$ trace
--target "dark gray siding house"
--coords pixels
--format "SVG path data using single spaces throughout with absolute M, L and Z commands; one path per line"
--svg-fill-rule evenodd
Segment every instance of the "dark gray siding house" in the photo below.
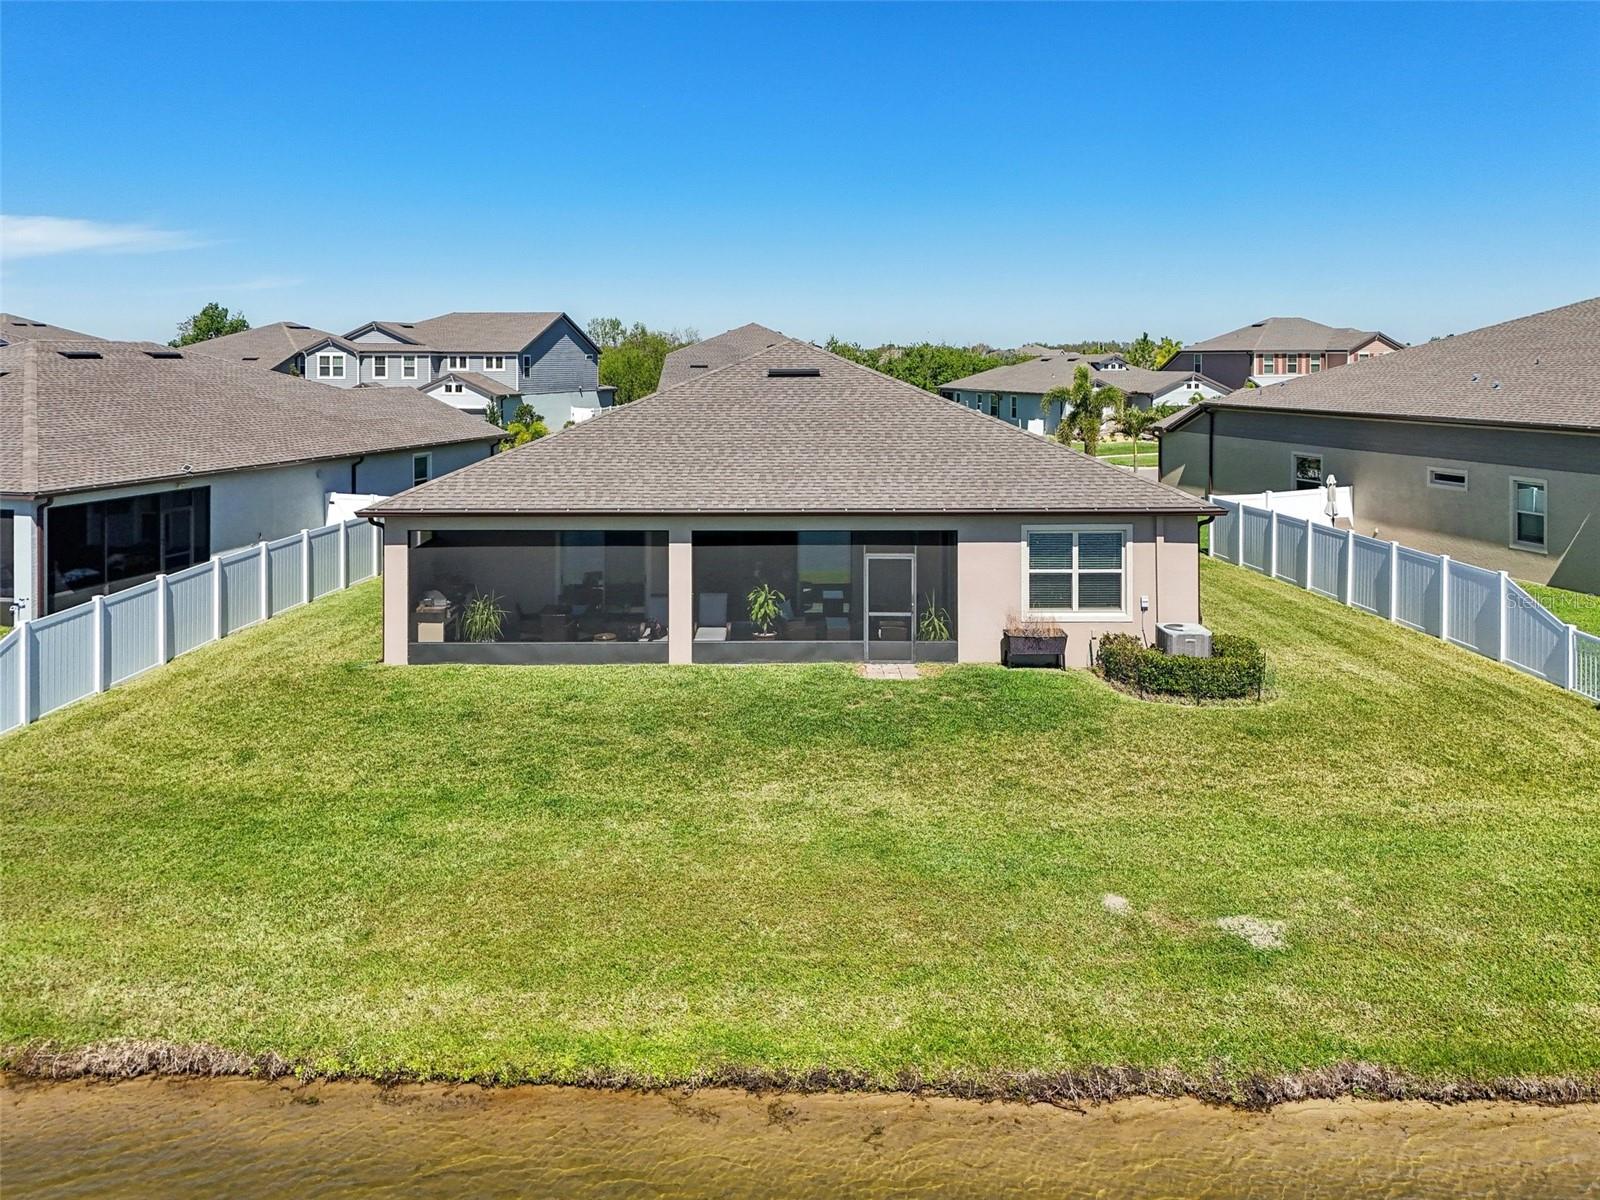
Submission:
M 1270 388 L 1245 389 L 1189 408 L 1160 424 L 1160 479 L 1197 495 L 1226 495 L 1324 486 L 1330 477 L 1351 488 L 1356 531 L 1509 573 L 1517 579 L 1600 593 L 1600 347 L 1600 298 L 1402 350 Z
M 1354 361 L 1369 359 L 1399 349 L 1401 344 L 1380 332 L 1329 326 L 1300 317 L 1271 317 L 1203 341 L 1187 345 L 1162 364 L 1162 370 L 1182 370 L 1204 375 L 1231 391 L 1250 383 L 1263 388 Z

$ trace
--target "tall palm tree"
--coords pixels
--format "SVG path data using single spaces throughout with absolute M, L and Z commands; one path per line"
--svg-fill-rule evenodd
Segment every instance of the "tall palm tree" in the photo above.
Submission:
M 1150 409 L 1141 409 L 1131 405 L 1124 405 L 1119 412 L 1117 420 L 1118 429 L 1129 437 L 1133 443 L 1133 467 L 1137 472 L 1138 462 L 1139 440 L 1158 419 L 1158 415 Z

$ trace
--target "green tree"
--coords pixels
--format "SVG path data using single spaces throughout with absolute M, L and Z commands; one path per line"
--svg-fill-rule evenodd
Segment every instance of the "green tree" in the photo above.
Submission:
M 1080 364 L 1075 370 L 1072 386 L 1054 388 L 1043 396 L 1045 405 L 1058 404 L 1062 406 L 1060 421 L 1056 433 L 1057 439 L 1067 445 L 1074 439 L 1083 441 L 1085 452 L 1093 455 L 1097 452 L 1104 404 L 1108 402 L 1105 394 L 1123 395 L 1118 389 L 1096 389 L 1089 368 Z
M 1182 349 L 1182 344 L 1174 339 L 1165 336 L 1160 339 L 1157 349 L 1156 363 L 1158 367 L 1166 363 Z
M 637 322 L 622 334 L 615 344 L 602 350 L 599 368 L 600 384 L 616 388 L 615 403 L 627 403 L 652 393 L 657 389 L 665 357 L 669 352 L 698 340 L 693 330 L 673 331 L 651 330 Z
M 933 393 L 952 380 L 1023 360 L 1026 356 L 999 355 L 972 348 L 925 342 L 903 347 L 890 344 L 871 349 L 830 336 L 824 347 L 830 352 Z
M 625 326 L 618 317 L 596 317 L 587 322 L 586 331 L 591 341 L 603 351 L 619 345 L 625 335 Z
M 179 323 L 177 337 L 167 343 L 172 347 L 179 347 L 214 338 L 245 331 L 252 327 L 242 312 L 233 313 L 226 307 L 216 302 L 207 303 L 199 312 Z
M 1124 356 L 1129 365 L 1147 369 L 1154 369 L 1158 348 L 1157 343 L 1149 337 L 1148 331 L 1143 333 L 1130 344 Z
M 1138 466 L 1139 442 L 1158 418 L 1157 414 L 1149 409 L 1141 409 L 1131 405 L 1124 404 L 1119 411 L 1116 427 L 1133 441 L 1133 465 L 1136 472 Z
M 511 420 L 504 426 L 508 435 L 499 444 L 499 450 L 504 451 L 509 450 L 546 436 L 549 432 L 543 416 L 535 411 L 530 405 L 524 403 L 519 405 Z

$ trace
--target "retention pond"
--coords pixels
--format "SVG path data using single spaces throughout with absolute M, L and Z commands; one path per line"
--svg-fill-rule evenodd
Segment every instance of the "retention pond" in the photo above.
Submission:
M 1593 1196 L 1600 1184 L 1600 1109 L 1592 1105 L 1545 1107 L 1500 1102 L 1441 1106 L 1419 1102 L 1317 1101 L 1284 1105 L 1265 1113 L 1235 1111 L 1184 1100 L 1130 1100 L 1075 1109 L 877 1094 L 761 1094 L 724 1090 L 646 1093 L 547 1087 L 492 1089 L 462 1086 L 153 1078 L 116 1082 L 47 1083 L 9 1077 L 0 1091 L 0 1181 L 9 1197 L 276 1197 L 281 1195 L 648 1197 L 1001 1196 Z

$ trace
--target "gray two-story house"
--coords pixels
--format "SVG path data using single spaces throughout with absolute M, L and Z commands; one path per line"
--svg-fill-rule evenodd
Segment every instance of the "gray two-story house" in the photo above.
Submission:
M 1185 371 L 1215 380 L 1229 391 L 1247 386 L 1267 387 L 1351 362 L 1368 360 L 1401 348 L 1403 344 L 1381 332 L 1330 326 L 1301 317 L 1270 317 L 1224 334 L 1186 345 L 1162 364 L 1162 371 Z
M 553 430 L 594 415 L 610 404 L 614 389 L 600 386 L 598 376 L 599 349 L 566 314 L 558 312 L 457 312 L 417 321 L 372 321 L 341 335 L 295 322 L 281 322 L 196 344 L 193 349 L 342 387 L 412 387 L 466 412 L 511 417 L 520 404 L 531 405 Z

